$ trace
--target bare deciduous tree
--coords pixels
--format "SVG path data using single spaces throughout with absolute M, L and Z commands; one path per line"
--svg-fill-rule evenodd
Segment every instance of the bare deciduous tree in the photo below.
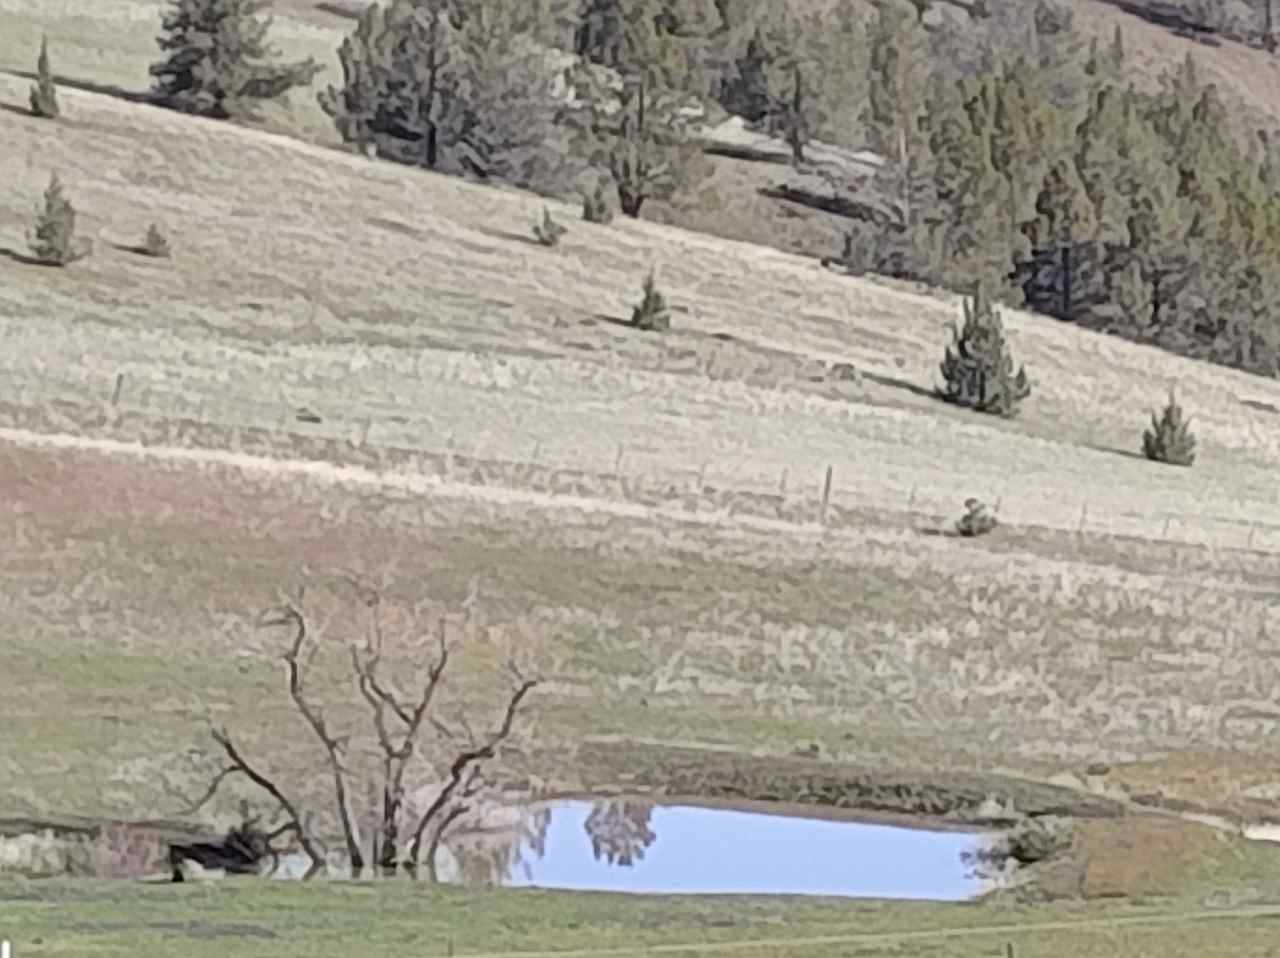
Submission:
M 210 800 L 229 777 L 242 776 L 270 799 L 282 823 L 268 834 L 274 839 L 288 834 L 310 861 L 307 878 L 319 872 L 328 859 L 325 839 L 337 831 L 353 876 L 374 865 L 383 876 L 403 870 L 415 877 L 422 863 L 435 876 L 435 855 L 447 828 L 471 809 L 469 803 L 491 784 L 484 771 L 512 736 L 527 696 L 539 684 L 537 679 L 525 677 L 511 658 L 504 664 L 512 680 L 501 707 L 498 728 L 486 734 L 476 734 L 465 716 L 447 720 L 438 714 L 437 697 L 459 645 L 450 635 L 450 621 L 441 616 L 426 635 L 414 629 L 398 635 L 411 650 L 401 668 L 385 669 L 388 641 L 382 615 L 383 593 L 357 584 L 369 615 L 364 638 L 346 644 L 358 700 L 322 706 L 309 681 L 321 650 L 320 632 L 299 598 L 286 600 L 257 619 L 258 628 L 289 628 L 292 633 L 283 656 L 289 700 L 322 749 L 328 796 L 316 799 L 306 780 L 284 782 L 281 774 L 268 774 L 262 761 L 250 758 L 225 727 L 211 731 L 223 759 L 205 794 L 187 810 L 192 812 Z M 430 801 L 415 802 L 416 788 L 433 771 L 424 740 L 429 733 L 444 750 L 446 768 Z M 373 732 L 365 749 L 354 741 L 358 736 L 329 717 L 362 705 L 367 709 Z M 372 793 L 379 799 L 365 844 L 354 797 Z M 331 807 L 334 825 L 326 834 L 306 800 Z M 410 691 L 402 690 L 397 676 L 409 676 Z M 271 846 L 267 852 L 277 856 L 281 850 Z M 474 601 L 474 589 L 465 606 Z

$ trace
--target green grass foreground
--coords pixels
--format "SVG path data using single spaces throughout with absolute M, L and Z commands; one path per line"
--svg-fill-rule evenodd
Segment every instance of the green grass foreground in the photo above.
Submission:
M 964 904 L 815 900 L 734 896 L 656 897 L 529 890 L 466 890 L 395 883 L 302 885 L 290 883 L 234 882 L 177 886 L 95 881 L 0 882 L 0 936 L 12 941 L 14 958 L 49 955 L 214 958 L 350 955 L 478 956 L 554 954 L 752 955 L 760 958 L 899 955 L 995 956 L 1011 942 L 1018 958 L 1044 956 L 1273 955 L 1280 905 L 1214 910 L 1197 903 L 1060 905 L 1029 907 Z

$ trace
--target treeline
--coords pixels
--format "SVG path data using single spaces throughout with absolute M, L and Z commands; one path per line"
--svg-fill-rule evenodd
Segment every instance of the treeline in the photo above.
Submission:
M 874 187 L 889 213 L 853 226 L 845 252 L 852 267 L 968 291 L 980 279 L 998 300 L 1174 351 L 1272 376 L 1280 365 L 1280 216 L 1275 153 L 1265 135 L 1243 136 L 1214 88 L 1202 81 L 1191 58 L 1153 85 L 1137 89 L 1120 32 L 1108 43 L 1086 43 L 1067 8 L 1049 0 L 816 0 L 812 5 L 751 0 L 387 0 L 369 5 L 339 50 L 344 79 L 318 94 L 344 141 L 383 158 L 555 192 L 578 189 L 597 204 L 606 191 L 624 214 L 638 216 L 647 199 L 696 200 L 712 169 L 696 137 L 696 126 L 733 113 L 786 141 L 799 164 L 813 139 L 876 149 L 889 160 Z M 175 0 L 160 43 L 170 57 L 152 70 L 169 105 L 222 116 L 314 78 L 315 64 L 274 64 L 265 42 L 265 0 Z

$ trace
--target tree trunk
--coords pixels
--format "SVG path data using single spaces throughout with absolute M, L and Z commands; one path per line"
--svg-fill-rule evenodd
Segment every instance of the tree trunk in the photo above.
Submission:
M 800 68 L 798 64 L 793 67 L 793 98 L 789 128 L 789 137 L 794 163 L 799 164 L 804 161 L 804 145 L 801 126 L 804 106 L 803 97 L 802 77 Z

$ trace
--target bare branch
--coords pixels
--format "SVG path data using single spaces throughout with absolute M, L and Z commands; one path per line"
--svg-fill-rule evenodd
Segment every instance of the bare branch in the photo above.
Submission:
M 302 694 L 302 679 L 298 659 L 307 637 L 306 619 L 294 605 L 286 605 L 277 617 L 261 620 L 262 626 L 293 624 L 295 634 L 288 652 L 283 657 L 288 669 L 288 684 L 291 698 L 325 748 L 333 781 L 338 812 L 352 869 L 357 873 L 363 868 L 363 859 L 348 797 L 345 776 L 339 757 L 344 744 L 330 735 L 320 711 L 311 707 Z
M 221 745 L 234 767 L 271 796 L 290 819 L 287 828 L 293 830 L 312 864 L 308 876 L 321 867 L 324 860 L 309 832 L 304 826 L 302 819 L 296 806 L 279 789 L 274 783 L 249 765 L 233 744 L 225 730 L 213 729 L 212 737 Z
M 451 799 L 453 795 L 463 783 L 464 777 L 475 764 L 493 757 L 497 746 L 510 735 L 521 700 L 538 684 L 538 680 L 525 680 L 513 692 L 508 702 L 502 724 L 499 729 L 484 745 L 459 754 L 452 763 L 449 780 L 422 816 L 416 826 L 409 854 L 410 862 L 418 863 L 423 833 L 432 820 Z
M 164 782 L 164 790 L 173 797 L 188 803 L 188 807 L 173 813 L 177 816 L 182 817 L 191 816 L 213 798 L 223 781 L 232 774 L 242 773 L 243 770 L 234 766 L 229 766 L 220 770 L 214 778 L 201 798 L 192 802 L 171 786 L 168 782 Z

